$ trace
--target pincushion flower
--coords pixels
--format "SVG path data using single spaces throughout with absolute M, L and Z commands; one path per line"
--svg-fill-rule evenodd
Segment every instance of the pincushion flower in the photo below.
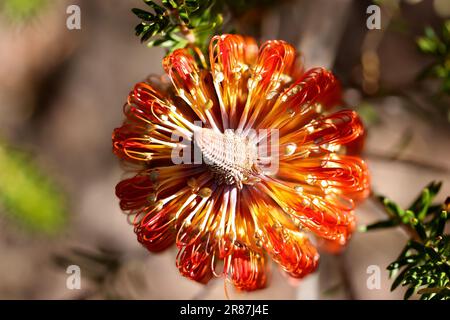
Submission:
M 369 179 L 366 165 L 360 157 L 346 153 L 364 133 L 362 123 L 355 112 L 347 110 L 330 113 L 330 109 L 340 103 L 341 93 L 339 83 L 330 71 L 320 68 L 304 71 L 300 57 L 291 45 L 282 41 L 268 41 L 259 48 L 253 39 L 236 35 L 222 35 L 212 38 L 209 49 L 209 69 L 199 50 L 179 49 L 164 58 L 163 65 L 171 84 L 140 82 L 131 91 L 124 109 L 126 120 L 113 134 L 113 147 L 116 155 L 127 162 L 134 163 L 135 176 L 121 181 L 115 188 L 121 207 L 128 215 L 138 239 L 149 251 L 155 252 L 163 250 L 175 243 L 178 249 L 176 264 L 182 275 L 204 284 L 214 276 L 222 276 L 241 290 L 253 290 L 266 286 L 268 262 L 272 259 L 291 277 L 301 278 L 315 270 L 320 256 L 308 236 L 341 246 L 347 242 L 355 225 L 354 204 L 368 195 Z M 263 155 L 256 146 L 263 138 L 253 132 L 262 129 L 267 137 L 276 137 L 275 147 Z M 189 161 L 194 155 L 188 153 L 189 145 L 201 153 L 202 161 Z M 270 162 L 277 162 L 276 171 L 269 167 Z M 190 52 L 195 52 L 199 64 Z M 182 155 L 183 161 L 173 155 Z

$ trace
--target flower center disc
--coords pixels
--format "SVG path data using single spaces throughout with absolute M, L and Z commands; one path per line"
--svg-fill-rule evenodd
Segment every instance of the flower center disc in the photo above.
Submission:
M 195 134 L 195 142 L 202 154 L 204 163 L 208 166 L 208 169 L 212 172 L 217 183 L 224 183 L 230 185 L 236 184 L 240 188 L 242 188 L 242 184 L 248 182 L 256 171 L 257 148 L 254 144 L 250 142 L 248 138 L 236 134 L 230 129 L 225 130 L 225 133 L 220 133 L 208 128 L 200 128 Z

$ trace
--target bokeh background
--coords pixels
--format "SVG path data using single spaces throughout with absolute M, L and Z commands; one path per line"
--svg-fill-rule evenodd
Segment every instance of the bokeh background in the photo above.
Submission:
M 115 184 L 121 179 L 123 171 L 111 151 L 111 132 L 123 121 L 122 106 L 131 87 L 150 74 L 162 74 L 161 60 L 165 53 L 163 49 L 145 47 L 132 31 L 138 22 L 129 9 L 145 6 L 140 0 L 102 0 L 58 1 L 40 0 L 0 0 L 0 143 L 0 299 L 221 299 L 225 297 L 223 279 L 217 279 L 204 287 L 181 277 L 175 266 L 175 249 L 158 254 L 149 254 L 137 243 L 131 227 L 120 210 L 114 192 Z M 237 25 L 238 32 L 254 35 L 260 39 L 285 39 L 304 52 L 307 66 L 325 66 L 332 69 L 343 83 L 346 105 L 359 111 L 368 129 L 364 155 L 370 167 L 374 191 L 388 196 L 405 207 L 429 181 L 438 180 L 445 182 L 437 200 L 442 201 L 450 192 L 450 117 L 448 96 L 439 92 L 442 80 L 420 80 L 421 73 L 433 61 L 433 56 L 419 52 L 416 41 L 428 25 L 439 31 L 446 18 L 450 18 L 450 0 L 394 0 L 376 1 L 382 8 L 382 30 L 368 30 L 366 26 L 368 0 L 286 0 L 276 1 L 264 8 L 256 7 L 241 17 Z M 293 283 L 273 266 L 269 288 L 251 293 L 239 293 L 228 287 L 230 298 L 243 299 L 401 299 L 402 291 L 389 292 L 390 283 L 385 267 L 396 258 L 408 237 L 400 230 L 390 229 L 368 233 L 356 233 L 345 252 L 338 257 L 323 253 L 319 270 L 304 280 Z M 357 210 L 358 224 L 363 225 L 384 218 L 384 212 L 369 199 Z M 81 267 L 81 290 L 68 290 L 66 269 L 72 263 Z M 67 30 L 67 6 L 77 4 L 81 9 L 81 30 Z M 381 271 L 381 289 L 369 290 L 366 283 L 368 277 L 367 268 L 372 265 L 379 266 Z

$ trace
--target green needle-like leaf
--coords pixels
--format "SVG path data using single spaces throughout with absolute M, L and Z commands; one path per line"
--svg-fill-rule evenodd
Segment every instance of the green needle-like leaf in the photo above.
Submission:
M 362 232 L 374 230 L 379 229 L 381 229 L 393 227 L 398 225 L 398 222 L 394 220 L 390 219 L 391 220 L 386 220 L 377 222 L 366 226 L 361 227 L 360 229 Z
M 404 210 L 393 201 L 384 197 L 379 197 L 390 219 L 364 227 L 365 231 L 370 230 L 395 226 L 401 226 L 410 234 L 411 238 L 395 261 L 389 264 L 388 268 L 391 278 L 399 272 L 392 283 L 391 290 L 395 290 L 400 285 L 408 287 L 403 298 L 408 299 L 417 292 L 422 300 L 437 299 L 450 300 L 449 284 L 450 280 L 450 236 L 444 233 L 446 223 L 449 219 L 450 198 L 446 200 L 444 204 L 435 205 L 431 204 L 442 184 L 438 182 L 432 182 L 424 188 L 408 209 Z

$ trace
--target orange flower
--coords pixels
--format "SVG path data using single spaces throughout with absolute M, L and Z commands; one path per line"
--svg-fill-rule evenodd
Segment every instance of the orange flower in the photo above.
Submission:
M 150 251 L 160 251 L 175 243 L 179 250 L 176 264 L 182 275 L 205 284 L 213 275 L 223 276 L 240 290 L 253 290 L 266 286 L 267 257 L 273 258 L 291 277 L 301 278 L 316 269 L 320 257 L 306 234 L 311 233 L 329 243 L 345 245 L 353 229 L 355 201 L 362 200 L 369 193 L 369 177 L 365 162 L 355 155 L 346 155 L 346 147 L 363 135 L 363 126 L 356 113 L 346 110 L 329 114 L 329 109 L 340 102 L 340 87 L 335 77 L 328 71 L 321 68 L 304 71 L 301 61 L 292 46 L 282 41 L 267 41 L 259 50 L 253 39 L 235 35 L 221 35 L 213 38 L 209 48 L 210 70 L 205 65 L 205 58 L 196 50 L 201 67 L 187 49 L 176 50 L 164 59 L 163 65 L 173 85 L 138 83 L 130 94 L 124 108 L 126 119 L 122 127 L 115 129 L 113 136 L 114 151 L 120 158 L 137 165 L 137 175 L 118 184 L 116 190 L 122 208 L 132 221 L 139 241 Z M 277 138 L 270 152 L 262 154 L 258 148 L 262 138 L 253 132 L 265 128 L 266 138 Z M 199 151 L 203 161 L 192 161 L 191 149 Z M 276 163 L 276 170 L 268 170 L 271 163 Z

